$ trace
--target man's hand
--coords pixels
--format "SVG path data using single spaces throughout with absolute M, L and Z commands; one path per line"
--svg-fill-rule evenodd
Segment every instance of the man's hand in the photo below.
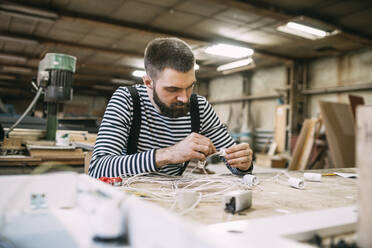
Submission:
M 250 167 L 252 163 L 252 156 L 253 152 L 250 148 L 249 144 L 245 143 L 241 143 L 226 149 L 226 155 L 225 157 L 228 163 L 231 167 L 237 168 L 243 170 L 248 170 Z
M 206 159 L 207 156 L 216 152 L 216 149 L 210 139 L 202 135 L 196 133 L 192 133 L 181 141 L 172 146 L 166 148 L 158 149 L 155 156 L 156 162 L 156 166 L 160 169 L 163 165 L 170 164 L 175 164 L 182 163 L 188 161 L 192 159 L 197 159 L 202 161 Z

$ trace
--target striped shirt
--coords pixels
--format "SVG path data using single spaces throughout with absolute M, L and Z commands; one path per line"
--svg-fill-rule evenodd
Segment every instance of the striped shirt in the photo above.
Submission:
M 160 169 L 155 166 L 155 153 L 156 149 L 168 147 L 173 145 L 187 137 L 191 132 L 191 120 L 190 113 L 183 117 L 173 118 L 167 117 L 159 113 L 150 101 L 145 85 L 136 85 L 140 99 L 141 117 L 141 126 L 137 146 L 137 154 L 127 155 L 127 142 L 133 116 L 133 103 L 131 95 L 126 87 L 121 87 L 117 89 L 108 103 L 97 137 L 89 170 L 89 175 L 96 178 L 104 176 L 108 177 L 129 176 L 141 173 L 152 172 L 159 172 L 171 175 L 181 175 L 183 172 L 183 164 L 171 164 L 163 166 Z M 217 150 L 229 147 L 235 144 L 233 140 L 211 106 L 203 96 L 197 96 L 199 106 L 200 126 L 200 134 L 210 139 L 215 146 Z M 252 170 L 244 171 L 231 167 L 225 162 L 225 163 L 232 173 L 239 175 L 243 175 Z

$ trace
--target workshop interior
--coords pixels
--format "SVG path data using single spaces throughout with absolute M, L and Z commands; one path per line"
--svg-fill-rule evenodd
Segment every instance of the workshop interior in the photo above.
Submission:
M 274 247 L 367 248 L 372 246 L 372 1 L 356 0 L 119 0 L 0 0 L 0 248 L 33 247 L 201 247 L 205 248 L 240 247 Z M 103 144 L 96 142 L 105 126 L 104 118 L 109 119 L 110 98 L 115 103 L 115 94 L 138 85 L 146 86 L 151 100 L 147 104 L 157 106 L 151 98 L 158 88 L 146 85 L 145 51 L 149 43 L 158 38 L 177 38 L 186 43 L 194 55 L 195 63 L 191 70 L 195 72 L 192 92 L 208 103 L 235 145 L 248 144 L 252 153 L 251 171 L 234 174 L 228 162 L 230 147 L 221 147 L 199 159 L 186 160 L 180 175 L 166 175 L 158 171 L 93 177 L 91 171 L 99 152 L 93 152 Z M 151 125 L 147 135 L 165 140 L 170 136 L 178 137 L 179 133 L 168 132 L 163 138 Z M 218 136 L 217 130 L 211 129 L 201 135 Z M 126 121 L 126 116 L 119 115 L 112 123 Z M 138 129 L 152 121 L 143 117 Z M 111 142 L 122 142 L 123 137 L 113 136 Z M 205 120 L 200 120 L 200 130 L 206 129 Z M 137 112 L 135 105 L 122 107 Z M 158 154 L 157 140 L 154 144 L 154 154 Z M 145 162 L 137 160 L 136 165 L 144 167 Z M 192 127 L 193 119 L 191 107 L 189 112 Z

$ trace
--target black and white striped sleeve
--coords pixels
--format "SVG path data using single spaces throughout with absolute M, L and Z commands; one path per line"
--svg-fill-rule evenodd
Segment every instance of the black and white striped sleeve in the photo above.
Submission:
M 212 107 L 204 97 L 201 97 L 202 101 L 199 101 L 199 105 L 201 105 L 198 109 L 202 108 L 201 115 L 201 134 L 209 138 L 215 146 L 217 150 L 230 147 L 236 144 L 231 136 L 228 132 L 226 128 L 219 119 L 216 113 Z M 223 161 L 224 161 L 227 167 L 233 174 L 238 175 L 244 175 L 252 172 L 253 166 L 251 166 L 248 170 L 244 171 L 237 168 L 231 167 L 223 157 Z
M 151 149 L 147 151 L 130 155 L 126 155 L 127 147 L 127 142 L 132 121 L 133 101 L 127 88 L 121 87 L 116 90 L 108 104 L 98 133 L 96 142 L 89 169 L 89 175 L 95 178 L 98 178 L 104 176 L 108 177 L 127 176 L 148 172 L 156 171 L 155 160 L 155 149 Z

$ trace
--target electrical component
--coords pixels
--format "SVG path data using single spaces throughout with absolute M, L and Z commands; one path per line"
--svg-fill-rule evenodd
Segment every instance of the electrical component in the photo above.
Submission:
M 225 211 L 234 214 L 241 211 L 251 207 L 252 203 L 252 193 L 251 191 L 237 190 L 225 194 L 224 197 L 224 203 Z
M 259 184 L 259 180 L 258 177 L 255 176 L 250 174 L 248 174 L 244 176 L 242 180 L 243 183 L 249 185 L 249 186 L 253 186 Z
M 309 181 L 320 182 L 322 177 L 322 174 L 316 173 L 304 173 L 304 176 L 305 180 Z
M 304 181 L 301 179 L 293 177 L 290 177 L 288 180 L 288 184 L 292 187 L 299 189 L 304 189 L 305 185 Z

